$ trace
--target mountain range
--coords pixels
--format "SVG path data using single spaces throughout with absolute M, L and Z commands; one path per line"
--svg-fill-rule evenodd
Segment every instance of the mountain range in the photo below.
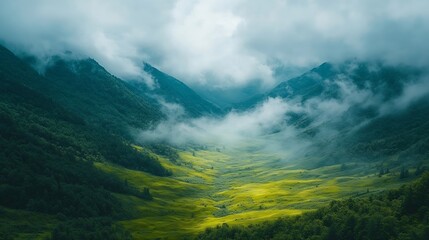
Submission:
M 279 98 L 289 103 L 291 110 L 287 111 L 285 118 L 288 125 L 294 126 L 303 133 L 304 138 L 317 139 L 313 154 L 328 154 L 320 159 L 323 164 L 346 161 L 351 158 L 370 159 L 380 159 L 399 154 L 401 160 L 405 155 L 410 159 L 415 154 L 420 155 L 416 159 L 424 159 L 428 157 L 426 150 L 429 146 L 428 132 L 429 98 L 426 81 L 426 73 L 423 69 L 406 66 L 391 66 L 378 62 L 361 62 L 354 60 L 338 64 L 325 63 L 299 76 L 282 82 L 268 92 L 236 105 L 237 111 L 246 111 L 257 107 L 270 98 Z M 408 164 L 408 162 L 399 160 L 396 164 Z M 326 135 L 327 130 L 331 133 Z M 306 149 L 307 155 L 310 150 Z
M 313 144 L 306 149 L 306 157 L 301 158 L 311 162 L 310 169 L 347 163 L 353 161 L 395 168 L 410 168 L 417 165 L 424 165 L 429 157 L 429 91 L 425 91 L 426 72 L 422 69 L 404 66 L 392 66 L 377 62 L 372 63 L 353 60 L 338 64 L 325 63 L 297 77 L 285 80 L 268 92 L 236 105 L 231 109 L 222 109 L 204 98 L 181 81 L 146 63 L 142 64 L 141 69 L 153 82 L 152 87 L 140 79 L 121 79 L 113 75 L 93 59 L 52 56 L 41 73 L 35 70 L 38 60 L 34 57 L 18 57 L 5 47 L 0 46 L 0 211 L 5 217 L 0 220 L 5 222 L 17 216 L 37 214 L 37 218 L 49 219 L 42 229 L 26 229 L 30 238 L 47 231 L 53 239 L 64 239 L 64 232 L 83 238 L 97 239 L 94 234 L 112 239 L 131 239 L 131 235 L 116 222 L 134 218 L 136 213 L 126 205 L 135 202 L 144 205 L 153 200 L 149 187 L 141 189 L 129 183 L 140 173 L 147 174 L 144 181 L 169 178 L 177 173 L 181 178 L 190 169 L 201 175 L 203 170 L 212 171 L 214 166 L 203 168 L 199 165 L 177 160 L 183 156 L 177 153 L 180 146 L 168 146 L 164 144 L 145 145 L 135 139 L 134 131 L 149 130 L 170 117 L 165 105 L 174 105 L 183 110 L 182 120 L 201 118 L 221 118 L 228 115 L 230 110 L 234 113 L 250 111 L 264 104 L 269 99 L 280 99 L 290 107 L 284 117 L 284 125 L 296 129 L 300 139 L 310 140 Z M 7 239 L 14 239 L 21 230 L 19 225 L 4 224 L 0 232 Z M 117 177 L 115 170 L 106 171 L 107 166 L 129 172 L 125 179 Z M 192 159 L 196 158 L 194 150 L 200 148 L 205 154 L 208 146 L 199 146 L 192 150 Z M 81 230 L 97 227 L 97 233 Z M 51 226 L 50 221 L 67 223 Z M 275 136 L 280 132 L 271 131 L 266 135 Z M 162 209 L 164 199 L 157 199 Z M 182 170 L 182 166 L 189 166 L 188 170 Z M 194 184 L 186 179 L 186 185 Z M 226 206 L 219 206 L 223 211 Z

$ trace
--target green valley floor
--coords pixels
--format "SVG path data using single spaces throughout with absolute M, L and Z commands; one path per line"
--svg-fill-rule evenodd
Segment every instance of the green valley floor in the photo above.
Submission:
M 299 164 L 287 162 L 280 156 L 249 151 L 245 152 L 239 149 L 230 149 L 208 148 L 211 150 L 183 150 L 178 153 L 180 157 L 176 162 L 172 162 L 161 156 L 156 156 L 165 166 L 173 171 L 173 177 L 157 177 L 143 172 L 130 170 L 106 163 L 96 163 L 96 166 L 104 171 L 115 175 L 140 189 L 149 188 L 154 200 L 148 201 L 126 195 L 118 195 L 126 208 L 133 215 L 132 219 L 119 222 L 130 231 L 135 239 L 179 239 L 186 236 L 194 236 L 208 228 L 226 223 L 230 225 L 248 225 L 285 216 L 296 215 L 322 207 L 333 200 L 347 198 L 356 198 L 399 187 L 414 178 L 400 179 L 398 170 L 392 169 L 390 173 L 379 176 L 377 163 L 352 163 L 309 169 Z M 141 151 L 149 151 L 140 147 L 136 146 Z

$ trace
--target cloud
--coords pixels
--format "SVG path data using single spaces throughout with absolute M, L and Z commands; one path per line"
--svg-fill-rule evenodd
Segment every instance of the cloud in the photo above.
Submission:
M 417 101 L 423 98 L 429 99 L 429 76 L 425 75 L 418 81 L 412 84 L 410 84 L 404 87 L 403 93 L 400 97 L 396 98 L 380 107 L 380 114 L 388 114 L 394 111 L 399 111 L 404 110 L 412 104 Z
M 414 102 L 424 98 L 428 99 L 429 93 L 428 87 L 429 79 L 424 74 L 421 78 L 410 81 L 403 86 L 403 91 L 398 95 L 390 99 L 385 99 L 382 91 L 375 91 L 370 87 L 359 87 L 346 75 L 341 74 L 325 83 L 329 86 L 327 92 L 332 92 L 332 89 L 338 89 L 338 94 L 327 96 L 323 94 L 303 101 L 299 95 L 290 99 L 274 98 L 269 98 L 252 109 L 242 112 L 233 111 L 222 117 L 204 117 L 192 119 L 184 117 L 184 111 L 179 105 L 163 102 L 165 113 L 169 118 L 152 129 L 136 132 L 136 139 L 142 143 L 156 143 L 161 142 L 179 146 L 188 145 L 206 145 L 214 147 L 226 146 L 228 148 L 251 148 L 256 151 L 274 152 L 285 159 L 296 159 L 312 151 L 320 151 L 322 146 L 324 152 L 334 145 L 329 145 L 333 140 L 344 139 L 348 136 L 352 136 L 359 129 L 375 119 L 390 114 L 395 114 L 406 109 Z M 293 116 L 300 116 L 297 122 L 293 120 Z M 300 124 L 301 120 L 308 121 L 307 125 Z M 367 113 L 368 108 L 372 110 L 371 114 Z
M 429 47 L 427 43 L 429 34 L 429 2 L 424 0 L 390 0 L 382 1 L 358 0 L 343 1 L 277 0 L 270 1 L 216 0 L 198 1 L 194 0 L 138 1 L 133 0 L 113 1 L 89 0 L 65 1 L 43 0 L 35 1 L 5 0 L 0 2 L 0 38 L 9 46 L 39 55 L 51 55 L 67 50 L 93 57 L 114 74 L 124 78 L 141 77 L 140 62 L 146 61 L 166 71 L 191 85 L 233 89 L 255 84 L 266 90 L 278 81 L 273 75 L 273 62 L 279 62 L 288 67 L 301 66 L 313 66 L 325 61 L 340 61 L 354 57 L 362 59 L 380 59 L 394 63 L 417 64 L 427 66 L 429 62 Z
M 242 141 L 268 134 L 276 129 L 280 129 L 284 123 L 288 106 L 284 101 L 278 98 L 268 100 L 257 108 L 246 112 L 231 112 L 222 118 L 205 117 L 194 119 L 181 119 L 185 112 L 180 113 L 178 105 L 164 102 L 165 109 L 169 119 L 155 127 L 154 129 L 140 132 L 139 139 L 144 142 L 157 142 L 162 141 L 177 145 L 188 144 L 235 145 Z

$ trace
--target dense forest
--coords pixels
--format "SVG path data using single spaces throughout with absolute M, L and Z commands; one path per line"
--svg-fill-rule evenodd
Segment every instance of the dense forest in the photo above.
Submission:
M 320 240 L 325 239 L 329 240 L 338 239 L 350 240 L 373 239 L 381 239 L 419 240 L 429 239 L 429 173 L 425 173 L 418 182 L 411 185 L 404 186 L 398 190 L 393 190 L 380 194 L 362 198 L 352 198 L 340 201 L 332 201 L 329 205 L 314 212 L 307 213 L 296 217 L 287 217 L 271 222 L 246 226 L 230 226 L 224 224 L 214 228 L 209 228 L 202 234 L 195 239 L 237 239 L 248 240 L 253 239 L 257 240 L 262 239 L 294 240 L 305 239 Z
M 63 222 L 56 227 L 52 235 L 52 239 L 126 239 L 121 227 L 113 222 L 127 217 L 128 213 L 122 207 L 120 202 L 113 193 L 129 194 L 145 200 L 152 199 L 148 190 L 140 191 L 121 180 L 96 168 L 92 163 L 105 161 L 132 169 L 143 171 L 159 176 L 167 176 L 172 174 L 155 159 L 147 153 L 138 151 L 132 147 L 125 136 L 112 134 L 101 127 L 93 126 L 75 113 L 69 111 L 48 97 L 27 86 L 22 79 L 42 79 L 34 71 L 26 67 L 18 59 L 14 59 L 16 69 L 21 63 L 22 71 L 16 71 L 11 75 L 8 63 L 0 66 L 0 205 L 13 209 L 21 209 L 41 213 L 52 214 Z M 3 225 L 0 229 L 1 239 L 14 239 L 13 230 Z M 1 55 L 2 62 L 12 56 L 8 53 Z

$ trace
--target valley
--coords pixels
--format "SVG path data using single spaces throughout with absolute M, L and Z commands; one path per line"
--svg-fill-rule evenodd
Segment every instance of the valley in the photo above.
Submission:
M 250 239 L 429 239 L 429 77 L 427 67 L 397 64 L 369 59 L 321 63 L 308 71 L 289 79 L 278 77 L 290 75 L 277 66 L 273 88 L 264 90 L 251 84 L 231 91 L 242 92 L 264 91 L 250 98 L 228 103 L 224 109 L 201 96 L 183 81 L 158 69 L 161 65 L 133 59 L 133 74 L 116 75 L 89 56 L 68 52 L 43 58 L 22 53 L 0 45 L 0 240 L 30 239 L 49 240 L 89 239 L 93 240 Z M 220 87 L 212 92 L 221 103 L 228 98 L 214 93 L 223 91 Z M 206 82 L 201 87 L 212 88 L 217 88 Z M 198 80 L 204 82 L 205 75 L 197 75 Z
M 245 152 L 239 149 L 218 149 L 210 147 L 206 150 L 187 149 L 178 151 L 180 157 L 175 164 L 161 156 L 157 156 L 164 166 L 173 170 L 173 177 L 158 177 L 142 172 L 132 170 L 106 163 L 96 163 L 97 168 L 117 176 L 132 185 L 142 190 L 145 186 L 149 188 L 154 199 L 150 201 L 145 201 L 132 196 L 117 195 L 128 211 L 133 215 L 131 219 L 119 222 L 130 231 L 135 239 L 175 239 L 194 236 L 209 227 L 214 227 L 225 223 L 229 225 L 247 225 L 288 216 L 296 215 L 317 209 L 328 204 L 332 200 L 363 197 L 399 187 L 415 178 L 399 179 L 399 169 L 392 169 L 390 173 L 379 177 L 377 169 L 378 163 L 349 163 L 345 166 L 341 164 L 310 169 L 306 168 L 304 164 L 284 164 L 279 157 L 272 154 Z M 148 151 L 138 147 L 142 151 Z

